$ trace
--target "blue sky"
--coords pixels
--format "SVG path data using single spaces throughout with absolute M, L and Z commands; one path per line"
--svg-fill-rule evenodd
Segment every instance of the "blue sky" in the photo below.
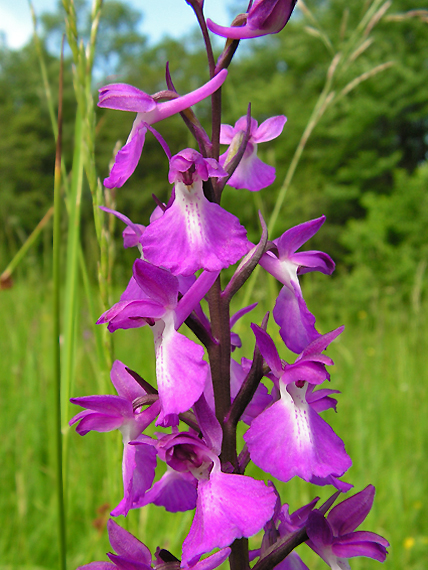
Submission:
M 154 43 L 158 41 L 166 34 L 176 37 L 183 36 L 189 28 L 193 26 L 196 21 L 191 8 L 186 4 L 185 0 L 125 0 L 134 7 L 141 10 L 144 14 L 141 30 Z M 29 7 L 28 0 L 0 0 L 0 31 L 5 33 L 7 46 L 11 48 L 20 48 L 28 41 L 32 33 L 32 24 Z M 227 8 L 231 4 L 231 0 L 205 0 L 205 14 L 220 24 L 225 25 L 230 25 L 230 18 Z M 54 11 L 57 0 L 32 0 L 37 15 L 45 11 Z M 241 11 L 245 11 L 248 4 L 246 0 L 241 0 L 239 4 Z

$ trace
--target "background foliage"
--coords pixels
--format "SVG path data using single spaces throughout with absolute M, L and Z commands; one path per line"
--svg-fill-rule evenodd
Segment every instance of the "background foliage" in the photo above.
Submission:
M 336 279 L 342 287 L 357 289 L 362 304 L 379 291 L 409 300 L 418 274 L 427 263 L 426 159 L 428 148 L 428 39 L 426 19 L 407 16 L 424 5 L 421 0 L 395 0 L 386 17 L 372 30 L 373 44 L 358 57 L 350 70 L 344 70 L 335 88 L 338 92 L 350 79 L 379 64 L 391 60 L 395 65 L 364 82 L 328 109 L 307 144 L 276 228 L 278 234 L 293 223 L 326 214 L 329 223 L 312 245 L 327 248 L 338 264 Z M 260 149 L 261 155 L 277 165 L 277 182 L 256 198 L 241 192 L 228 193 L 228 207 L 238 210 L 244 225 L 256 224 L 255 210 L 271 211 L 290 160 L 322 86 L 331 55 L 318 37 L 308 33 L 307 20 L 297 13 L 283 33 L 243 45 L 224 92 L 225 122 L 232 122 L 244 113 L 250 100 L 254 117 L 261 121 L 271 115 L 283 113 L 289 117 L 283 136 Z M 50 204 L 54 150 L 49 117 L 33 44 L 17 51 L 0 48 L 0 169 L 3 179 L 0 188 L 0 233 L 3 265 L 34 227 Z M 138 31 L 139 14 L 122 2 L 106 1 L 97 47 L 96 71 L 97 87 L 108 81 L 129 82 L 152 94 L 164 88 L 163 61 L 168 60 L 177 89 L 184 93 L 205 81 L 205 55 L 198 35 L 184 41 L 165 39 L 160 45 L 150 46 Z M 166 166 L 159 145 L 148 135 L 144 158 L 135 174 L 117 194 L 118 209 L 146 224 L 152 205 L 151 193 L 162 199 L 167 195 Z M 340 50 L 361 16 L 363 2 L 350 8 L 345 0 L 313 1 L 309 5 L 336 52 Z M 124 141 L 133 119 L 125 113 L 99 109 L 96 146 L 100 176 L 106 176 L 116 141 Z M 57 13 L 42 15 L 43 42 L 52 86 L 57 83 L 59 39 L 64 19 L 60 6 Z M 64 99 L 65 119 L 65 158 L 70 165 L 75 107 L 69 62 Z M 183 139 L 191 143 L 179 116 L 158 127 L 167 137 L 173 153 L 180 149 Z M 90 235 L 90 199 L 85 193 L 83 232 Z M 89 22 L 86 2 L 76 2 L 80 19 Z M 208 107 L 203 105 L 198 114 L 208 119 Z M 427 279 L 422 279 L 421 294 L 425 292 Z

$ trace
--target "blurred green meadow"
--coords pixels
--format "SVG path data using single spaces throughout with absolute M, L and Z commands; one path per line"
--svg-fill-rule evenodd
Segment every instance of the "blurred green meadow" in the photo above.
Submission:
M 344 323 L 345 331 L 327 352 L 335 360 L 330 387 L 341 390 L 337 415 L 331 410 L 323 414 L 344 442 L 355 464 L 344 477 L 359 491 L 371 482 L 378 490 L 373 509 L 362 528 L 384 535 L 391 542 L 390 553 L 385 565 L 388 570 L 425 570 L 428 557 L 428 461 L 427 367 L 428 337 L 425 306 L 416 314 L 406 307 L 385 308 L 381 300 L 369 310 L 348 311 L 342 302 L 330 316 L 327 311 L 318 322 L 323 333 Z M 17 281 L 13 288 L 0 292 L 0 406 L 1 437 L 0 506 L 2 529 L 0 535 L 0 570 L 37 570 L 57 568 L 56 527 L 56 505 L 54 493 L 53 405 L 51 353 L 51 286 L 34 272 L 26 279 Z M 68 562 L 70 570 L 94 560 L 103 560 L 110 549 L 105 529 L 108 513 L 121 499 L 121 466 L 122 444 L 118 432 L 102 434 L 91 432 L 83 438 L 64 426 L 66 507 Z M 179 555 L 181 543 L 191 523 L 192 513 L 171 515 L 162 508 L 149 506 L 118 521 L 153 549 L 160 545 Z M 76 381 L 71 395 L 78 396 L 112 391 L 96 364 L 93 330 L 82 295 L 78 316 L 76 367 Z M 113 335 L 115 356 L 153 382 L 153 346 L 150 330 L 139 329 L 131 331 L 118 331 Z M 332 492 L 332 488 L 318 488 L 297 480 L 279 486 L 282 498 L 293 510 L 319 493 L 324 500 Z M 305 283 L 309 307 L 316 308 L 318 287 L 327 285 L 321 279 Z M 258 310 L 245 317 L 240 331 L 252 350 L 252 340 L 246 329 L 251 321 L 259 322 L 264 311 Z M 312 570 L 326 566 L 302 544 L 298 551 Z M 368 559 L 354 559 L 351 564 L 353 569 L 376 569 L 379 563 Z M 257 293 L 261 305 L 265 305 L 268 285 L 262 281 Z M 70 405 L 67 420 L 80 409 Z M 251 356 L 237 351 L 235 357 Z

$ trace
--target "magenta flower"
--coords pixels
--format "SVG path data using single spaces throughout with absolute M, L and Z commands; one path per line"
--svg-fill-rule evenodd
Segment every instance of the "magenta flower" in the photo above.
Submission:
M 282 363 L 275 346 L 269 335 L 259 327 L 252 325 L 260 351 L 271 370 L 269 375 L 280 390 L 280 399 L 254 419 L 244 437 L 247 443 L 251 458 L 256 465 L 280 480 L 286 482 L 296 475 L 305 480 L 310 482 L 319 477 L 322 485 L 328 483 L 322 479 L 327 477 L 329 482 L 334 485 L 335 478 L 343 475 L 352 463 L 346 452 L 342 441 L 325 421 L 317 413 L 335 406 L 335 401 L 328 396 L 336 391 L 323 389 L 320 396 L 313 392 L 314 385 L 321 384 L 329 376 L 324 366 L 334 362 L 321 352 L 342 332 L 343 327 L 322 336 L 309 345 L 292 365 Z
M 203 360 L 204 354 L 203 347 L 177 332 L 178 329 L 214 283 L 218 273 L 204 272 L 178 301 L 179 279 L 165 269 L 157 267 L 141 259 L 134 261 L 133 276 L 120 301 L 102 315 L 96 324 L 107 323 L 110 332 L 119 329 L 133 328 L 147 325 L 151 326 L 154 336 L 156 359 L 156 374 L 162 413 L 158 421 L 158 425 L 163 422 L 168 415 L 181 413 L 187 411 L 199 397 L 204 389 L 210 366 Z
M 211 271 L 218 271 L 235 263 L 248 252 L 251 246 L 246 236 L 246 231 L 237 218 L 215 203 L 208 201 L 204 194 L 202 182 L 211 177 L 223 177 L 228 175 L 214 159 L 206 159 L 198 152 L 192 149 L 185 149 L 173 157 L 170 162 L 169 182 L 175 184 L 175 198 L 172 204 L 161 217 L 149 224 L 141 238 L 144 256 L 150 263 L 167 268 L 175 275 L 191 275 L 201 268 Z
M 104 185 L 109 188 L 121 187 L 134 171 L 138 163 L 144 144 L 147 130 L 151 130 L 165 149 L 169 153 L 165 143 L 150 125 L 176 114 L 194 105 L 214 93 L 225 81 L 227 74 L 227 70 L 222 70 L 203 86 L 188 94 L 163 102 L 159 102 L 149 95 L 130 85 L 124 84 L 110 84 L 100 89 L 98 107 L 135 112 L 137 115 L 125 146 L 117 153 L 114 165 L 108 178 L 104 179 Z
M 386 559 L 388 541 L 382 537 L 374 533 L 366 531 L 354 531 L 366 518 L 373 504 L 375 489 L 373 485 L 368 485 L 365 489 L 334 507 L 325 518 L 317 509 L 309 513 L 306 529 L 309 539 L 306 543 L 329 565 L 332 570 L 351 570 L 347 558 L 359 556 L 369 557 L 382 562 Z
M 110 553 L 106 553 L 111 562 L 101 561 L 92 563 L 78 567 L 77 570 L 149 570 L 164 566 L 164 563 L 156 551 L 156 561 L 152 566 L 152 556 L 149 549 L 140 541 L 130 533 L 121 527 L 114 521 L 110 519 L 107 523 L 107 528 L 111 545 L 116 554 Z M 231 552 L 230 548 L 224 548 L 199 562 L 197 560 L 191 568 L 193 570 L 213 570 L 219 566 L 227 559 Z M 181 568 L 190 570 L 190 566 L 181 564 Z
M 247 476 L 222 472 L 219 457 L 220 447 L 216 432 L 209 424 L 201 427 L 205 441 L 190 432 L 164 436 L 158 443 L 159 457 L 163 453 L 170 468 L 181 473 L 187 472 L 193 475 L 197 481 L 197 500 L 195 516 L 188 535 L 183 543 L 182 564 L 192 566 L 201 556 L 215 548 L 223 548 L 229 546 L 237 538 L 252 536 L 262 529 L 264 524 L 272 517 L 276 499 L 274 491 L 262 482 Z M 210 435 L 213 443 L 208 445 Z
M 285 116 L 281 115 L 267 119 L 259 127 L 257 121 L 251 117 L 250 136 L 244 154 L 237 168 L 227 182 L 227 184 L 237 189 L 244 188 L 251 191 L 258 191 L 268 186 L 274 182 L 275 178 L 275 168 L 262 162 L 257 156 L 257 144 L 261 142 L 266 142 L 272 140 L 280 135 L 287 120 Z M 224 167 L 233 159 L 239 147 L 243 135 L 247 130 L 247 117 L 243 116 L 236 122 L 234 127 L 226 124 L 221 125 L 220 139 L 220 143 L 230 145 L 228 150 L 224 154 L 220 156 L 220 164 Z
M 114 516 L 121 514 L 126 515 L 131 507 L 143 497 L 145 492 L 151 487 L 154 478 L 156 463 L 156 452 L 153 446 L 145 444 L 138 447 L 128 445 L 130 441 L 138 437 L 160 412 L 160 405 L 158 400 L 145 410 L 140 407 L 134 408 L 133 403 L 137 398 L 141 398 L 147 395 L 143 389 L 126 370 L 125 364 L 117 360 L 113 365 L 111 372 L 111 380 L 119 395 L 97 395 L 70 399 L 71 403 L 87 408 L 71 419 L 69 425 L 79 422 L 76 430 L 81 436 L 91 431 L 105 432 L 117 429 L 121 430 L 124 447 L 122 468 L 124 491 L 124 498 L 112 512 Z
M 325 252 L 313 251 L 296 252 L 299 248 L 319 230 L 325 220 L 325 216 L 301 224 L 289 229 L 279 239 L 273 240 L 279 253 L 268 252 L 263 255 L 259 263 L 264 269 L 270 273 L 284 285 L 279 294 L 273 312 L 274 320 L 280 327 L 280 334 L 287 347 L 292 351 L 299 354 L 313 341 L 320 336 L 315 327 L 315 318 L 309 311 L 303 298 L 299 282 L 298 276 L 308 272 L 317 271 L 330 275 L 334 271 L 335 265 L 332 259 Z
M 223 37 L 231 39 L 247 39 L 280 32 L 286 25 L 294 9 L 297 0 L 255 0 L 245 15 L 243 21 L 244 25 L 240 26 L 223 27 L 216 24 L 211 20 L 207 18 L 207 27 L 214 33 Z

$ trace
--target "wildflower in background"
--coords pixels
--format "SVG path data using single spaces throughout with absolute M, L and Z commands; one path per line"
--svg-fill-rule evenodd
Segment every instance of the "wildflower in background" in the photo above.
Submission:
M 156 452 L 153 446 L 144 444 L 137 448 L 128 444 L 143 432 L 154 420 L 160 412 L 160 401 L 153 402 L 148 408 L 143 410 L 140 405 L 134 409 L 133 402 L 146 396 L 146 392 L 127 371 L 125 365 L 116 359 L 111 370 L 111 380 L 119 395 L 96 395 L 70 399 L 73 404 L 88 408 L 72 418 L 69 423 L 70 426 L 79 422 L 76 430 L 80 435 L 84 435 L 90 431 L 107 432 L 118 428 L 121 432 L 124 445 L 122 468 L 124 491 L 124 498 L 112 512 L 114 516 L 127 513 L 134 503 L 138 501 L 151 486 L 155 475 L 156 459 Z M 138 477 L 133 476 L 138 466 Z
M 353 464 L 346 452 L 342 441 L 318 414 L 318 410 L 324 410 L 335 406 L 334 401 L 324 400 L 334 391 L 324 390 L 322 399 L 312 394 L 313 386 L 321 383 L 329 377 L 324 365 L 333 364 L 332 360 L 321 352 L 342 332 L 343 327 L 322 336 L 309 345 L 292 365 L 282 364 L 275 346 L 269 335 L 258 326 L 252 325 L 260 351 L 271 371 L 269 375 L 279 389 L 280 399 L 254 419 L 244 437 L 248 447 L 252 461 L 260 468 L 282 481 L 286 482 L 296 475 L 307 481 L 312 481 L 314 477 L 340 477 Z M 316 403 L 312 407 L 312 396 Z
M 280 334 L 287 347 L 292 351 L 299 354 L 313 341 L 320 336 L 315 327 L 315 318 L 308 310 L 301 292 L 298 276 L 308 272 L 317 271 L 330 275 L 335 270 L 335 265 L 330 256 L 323 252 L 317 251 L 296 252 L 300 247 L 316 233 L 326 220 L 325 215 L 321 217 L 301 224 L 289 229 L 279 238 L 273 241 L 277 248 L 277 255 L 270 251 L 266 252 L 259 261 L 260 265 L 284 285 L 276 301 L 273 313 L 274 320 L 280 327 Z
M 126 84 L 110 84 L 100 89 L 98 107 L 135 112 L 137 115 L 126 144 L 116 155 L 114 165 L 108 178 L 104 179 L 104 185 L 108 188 L 121 187 L 135 170 L 141 155 L 147 130 L 151 131 L 158 139 L 170 157 L 166 144 L 157 132 L 149 126 L 153 124 L 180 112 L 192 106 L 206 98 L 216 91 L 223 83 L 227 75 L 227 70 L 223 70 L 203 86 L 183 96 L 175 96 L 171 100 L 160 102 L 137 88 Z
M 375 490 L 374 485 L 368 485 L 365 489 L 344 501 L 332 509 L 326 518 L 317 510 L 312 511 L 308 517 L 306 528 L 309 539 L 306 543 L 334 570 L 351 570 L 347 558 L 358 556 L 369 557 L 382 562 L 386 559 L 388 541 L 375 533 L 364 531 L 354 531 L 365 519 L 370 511 L 374 500 Z
M 246 14 L 242 15 L 236 19 L 236 26 L 226 27 L 220 26 L 216 24 L 211 20 L 207 18 L 207 27 L 214 33 L 226 38 L 235 40 L 253 38 L 280 32 L 285 26 L 291 16 L 297 0 L 255 0 Z
M 204 195 L 202 182 L 211 177 L 223 177 L 228 175 L 215 159 L 206 159 L 194 149 L 186 149 L 171 158 L 170 164 L 169 182 L 175 184 L 175 198 L 172 204 L 161 217 L 151 223 L 146 229 L 141 239 L 144 257 L 153 264 L 167 268 L 174 274 L 191 275 L 201 268 L 210 271 L 218 271 L 236 262 L 247 253 L 251 246 L 246 236 L 246 231 L 237 218 L 217 204 L 209 201 Z
M 250 136 L 243 156 L 235 171 L 226 183 L 237 189 L 246 189 L 252 191 L 258 191 L 272 184 L 275 179 L 275 168 L 262 162 L 257 156 L 257 147 L 258 143 L 270 141 L 280 135 L 287 120 L 285 116 L 281 115 L 267 119 L 259 127 L 257 121 L 251 117 L 250 132 Z M 247 130 L 247 117 L 243 116 L 236 122 L 234 127 L 226 124 L 221 125 L 220 138 L 220 143 L 230 145 L 228 150 L 219 159 L 221 165 L 226 168 L 227 164 L 231 161 L 237 152 L 243 136 Z

